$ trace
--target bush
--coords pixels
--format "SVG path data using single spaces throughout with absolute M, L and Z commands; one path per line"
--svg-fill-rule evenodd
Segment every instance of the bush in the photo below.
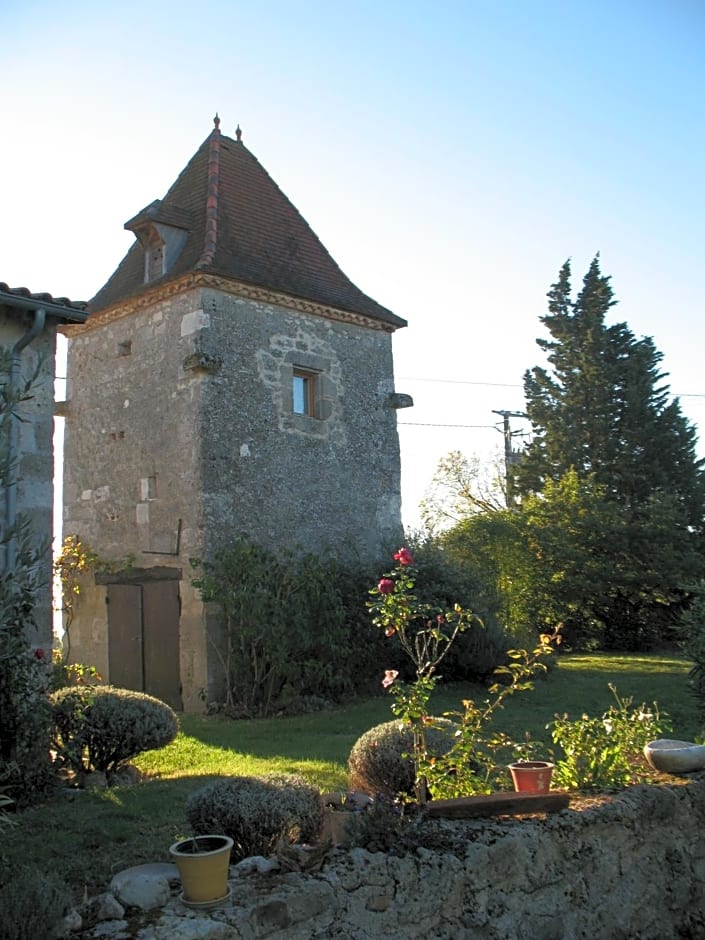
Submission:
M 323 706 L 353 692 L 359 671 L 350 669 L 354 636 L 340 586 L 341 568 L 335 559 L 295 551 L 270 551 L 242 535 L 227 547 L 216 552 L 212 561 L 191 560 L 201 575 L 192 582 L 204 601 L 215 605 L 219 615 L 212 618 L 208 638 L 222 669 L 223 689 L 222 702 L 217 702 L 227 714 L 237 717 L 253 717 L 311 709 L 311 705 Z M 360 598 L 366 597 L 366 590 L 360 585 Z
M 705 716 L 705 581 L 701 581 L 691 589 L 692 600 L 689 609 L 682 615 L 681 622 L 686 636 L 683 646 L 684 652 L 694 662 L 689 674 L 689 682 L 698 703 L 701 718 Z
M 255 855 L 271 855 L 281 840 L 291 844 L 297 841 L 314 842 L 318 836 L 323 822 L 323 806 L 319 791 L 298 776 L 289 774 L 270 774 L 263 777 L 236 777 L 220 779 L 207 784 L 190 795 L 186 803 L 186 814 L 190 825 L 196 834 L 218 833 L 230 836 L 235 842 L 233 853 L 237 860 Z
M 420 601 L 445 610 L 452 609 L 455 603 L 473 612 L 480 622 L 458 635 L 443 660 L 441 671 L 444 681 L 482 681 L 492 674 L 496 667 L 506 662 L 506 649 L 517 644 L 499 624 L 485 596 L 485 590 L 472 566 L 455 561 L 437 542 L 428 537 L 411 542 L 411 548 L 418 577 L 414 589 Z
M 0 529 L 0 555 L 3 559 L 3 568 L 0 574 L 0 782 L 19 805 L 25 805 L 41 797 L 51 784 L 51 765 L 49 757 L 50 717 L 47 695 L 47 673 L 43 650 L 32 650 L 31 641 L 37 634 L 34 612 L 39 591 L 44 587 L 50 564 L 50 544 L 35 532 L 28 518 L 20 514 L 14 519 L 4 519 Z M 36 360 L 32 374 L 28 377 L 16 376 L 13 383 L 12 354 L 9 348 L 0 345 L 0 492 L 18 484 L 19 466 L 9 447 L 13 426 L 28 419 L 32 409 L 25 406 L 32 400 L 42 363 Z
M 37 938 L 51 938 L 63 936 L 63 919 L 71 906 L 68 888 L 57 876 L 31 868 L 17 870 L 12 878 L 0 888 L 0 910 L 2 914 L 2 924 L 0 929 L 3 940 L 37 940 Z
M 390 799 L 401 793 L 413 793 L 415 781 L 413 757 L 413 736 L 411 727 L 398 720 L 384 723 L 369 729 L 354 744 L 348 759 L 350 789 L 362 791 L 372 796 L 382 796 Z M 448 719 L 434 718 L 425 731 L 427 749 L 430 755 L 439 756 L 448 751 L 451 746 L 456 726 Z
M 561 747 L 566 756 L 556 762 L 554 778 L 557 785 L 572 789 L 584 789 L 621 788 L 633 781 L 637 769 L 643 762 L 643 749 L 646 743 L 660 737 L 672 729 L 667 715 L 660 714 L 656 703 L 634 707 L 632 698 L 620 698 L 614 685 L 610 682 L 609 687 L 617 701 L 600 717 L 583 716 L 576 720 L 569 720 L 567 715 L 557 716 L 550 725 L 553 742 Z
M 114 773 L 120 764 L 147 750 L 163 747 L 172 741 L 178 732 L 178 718 L 170 707 L 154 697 L 134 691 L 105 686 L 63 688 L 53 693 L 50 698 L 55 728 L 55 744 L 59 760 L 78 773 L 97 771 L 107 773 Z

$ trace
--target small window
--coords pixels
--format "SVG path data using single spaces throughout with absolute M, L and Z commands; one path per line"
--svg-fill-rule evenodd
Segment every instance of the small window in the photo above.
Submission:
M 117 356 L 130 356 L 132 351 L 132 342 L 129 340 L 118 343 L 118 347 Z
M 316 377 L 314 373 L 309 372 L 299 369 L 294 369 L 292 390 L 293 398 L 293 412 L 300 415 L 315 416 L 315 385 Z
M 153 280 L 161 276 L 163 272 L 164 253 L 162 244 L 152 245 L 150 249 L 149 260 L 149 280 Z

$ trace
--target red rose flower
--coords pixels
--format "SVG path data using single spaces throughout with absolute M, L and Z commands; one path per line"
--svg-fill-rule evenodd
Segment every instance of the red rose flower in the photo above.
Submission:
M 394 559 L 399 562 L 400 565 L 405 566 L 413 564 L 413 557 L 410 551 L 403 547 L 394 555 Z
M 378 589 L 379 593 L 383 595 L 387 595 L 393 593 L 394 589 L 394 581 L 388 578 L 382 578 L 378 583 Z
M 36 648 L 34 651 L 34 655 L 36 659 L 40 660 L 44 659 L 45 652 L 43 648 Z

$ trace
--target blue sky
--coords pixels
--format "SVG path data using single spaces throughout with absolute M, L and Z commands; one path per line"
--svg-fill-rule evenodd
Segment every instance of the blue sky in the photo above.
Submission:
M 217 110 L 230 137 L 239 122 L 247 145 L 306 218 L 341 267 L 360 288 L 410 322 L 395 338 L 397 388 L 414 396 L 415 408 L 399 413 L 405 519 L 410 524 L 439 457 L 453 448 L 490 460 L 502 444 L 492 409 L 522 410 L 522 373 L 541 361 L 537 346 L 546 293 L 564 260 L 571 256 L 576 286 L 598 250 L 620 303 L 613 313 L 638 335 L 652 335 L 687 417 L 705 429 L 705 291 L 702 273 L 705 239 L 705 4 L 700 0 L 560 2 L 321 2 L 123 2 L 103 8 L 87 2 L 16 0 L 0 10 L 3 57 L 0 63 L 2 219 L 0 230 L 0 281 L 86 300 L 106 281 L 133 240 L 123 222 L 165 192 L 208 133 Z

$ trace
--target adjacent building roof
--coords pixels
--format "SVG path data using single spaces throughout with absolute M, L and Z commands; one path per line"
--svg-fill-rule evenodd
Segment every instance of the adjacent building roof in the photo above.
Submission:
M 235 140 L 221 134 L 217 115 L 214 128 L 163 199 L 153 202 L 125 224 L 138 238 L 106 285 L 88 303 L 91 313 L 112 306 L 154 285 L 167 282 L 194 271 L 218 275 L 378 320 L 394 329 L 407 323 L 358 289 L 341 270 L 304 219 L 244 144 L 238 127 Z M 164 246 L 166 271 L 145 283 L 146 253 L 155 240 Z
M 48 315 L 69 322 L 81 323 L 85 321 L 87 316 L 87 306 L 85 302 L 74 302 L 64 297 L 54 298 L 50 293 L 32 293 L 26 287 L 10 288 L 5 282 L 0 282 L 0 307 L 9 307 L 14 309 L 31 310 L 44 309 Z

